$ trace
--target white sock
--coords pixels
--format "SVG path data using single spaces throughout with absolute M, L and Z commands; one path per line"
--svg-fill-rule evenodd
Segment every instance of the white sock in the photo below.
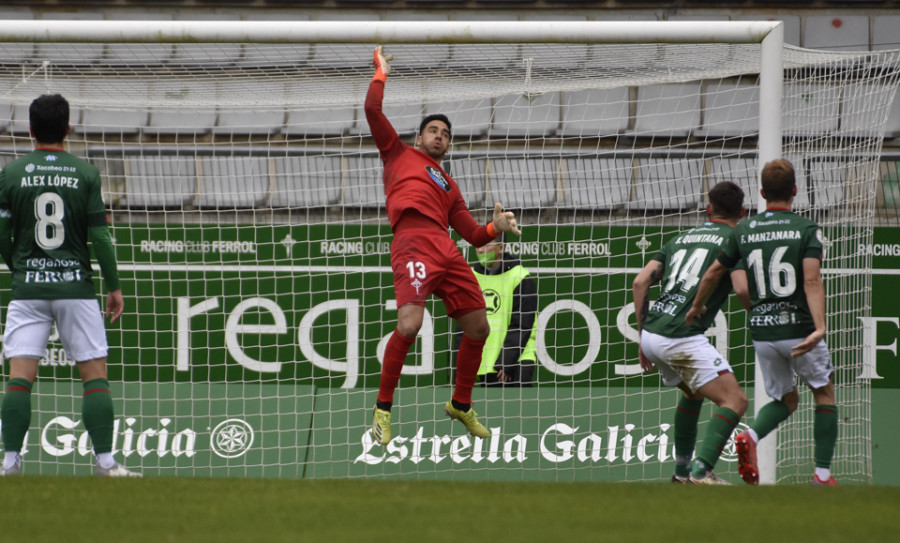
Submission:
M 111 452 L 101 453 L 97 454 L 97 461 L 100 467 L 104 469 L 109 469 L 113 467 L 116 463 L 113 456 Z
M 816 467 L 815 470 L 815 474 L 819 480 L 824 482 L 829 480 L 831 478 L 830 469 L 826 468 Z
M 752 428 L 748 428 L 747 432 L 753 440 L 755 444 L 759 442 L 759 438 L 757 433 Z
M 3 467 L 5 469 L 10 469 L 14 467 L 17 462 L 18 464 L 20 457 L 19 451 L 6 451 L 4 456 Z

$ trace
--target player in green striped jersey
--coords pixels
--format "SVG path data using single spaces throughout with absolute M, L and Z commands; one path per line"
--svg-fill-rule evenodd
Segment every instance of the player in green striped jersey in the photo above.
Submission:
M 672 482 L 703 484 L 730 484 L 712 473 L 721 452 L 747 408 L 748 401 L 731 370 L 729 363 L 710 343 L 704 335 L 734 286 L 744 306 L 749 308 L 743 271 L 738 271 L 718 282 L 710 304 L 710 311 L 701 319 L 687 326 L 684 319 L 703 273 L 715 260 L 734 227 L 747 210 L 742 206 L 744 194 L 740 187 L 730 182 L 716 184 L 709 192 L 708 221 L 668 242 L 639 273 L 633 284 L 634 301 L 640 335 L 639 356 L 642 368 L 647 371 L 654 365 L 659 369 L 664 385 L 680 387 L 684 394 L 679 401 L 674 419 L 676 467 Z M 691 467 L 691 460 L 696 442 L 698 422 L 701 406 L 706 397 L 718 405 L 707 427 L 707 433 Z M 660 294 L 655 303 L 649 304 L 648 293 L 650 286 L 663 280 Z
M 724 271 L 743 261 L 747 270 L 748 287 L 752 305 L 749 325 L 755 349 L 763 374 L 766 393 L 774 400 L 762 407 L 750 428 L 735 439 L 741 477 L 749 484 L 758 484 L 756 444 L 794 411 L 799 402 L 795 373 L 811 389 L 816 406 L 814 421 L 815 465 L 812 484 L 832 486 L 837 484 L 829 471 L 837 436 L 837 416 L 832 378 L 833 368 L 824 338 L 826 330 L 825 293 L 820 271 L 824 251 L 822 230 L 815 224 L 790 210 L 797 191 L 794 169 L 789 161 L 780 158 L 766 164 L 761 175 L 761 192 L 767 204 L 765 212 L 735 227 L 728 244 L 704 276 L 686 321 L 690 323 L 703 316 L 705 303 Z
M 68 102 L 61 95 L 43 95 L 33 101 L 29 110 L 31 131 L 36 143 L 35 150 L 6 166 L 0 173 L 0 255 L 12 274 L 12 286 L 4 337 L 4 355 L 9 361 L 9 381 L 0 406 L 5 453 L 0 475 L 20 474 L 23 442 L 31 420 L 31 392 L 54 322 L 68 358 L 75 361 L 84 386 L 82 417 L 96 453 L 95 475 L 116 477 L 139 475 L 118 464 L 112 454 L 114 414 L 106 367 L 108 348 L 103 318 L 94 290 L 89 241 L 94 250 L 109 291 L 105 311 L 113 323 L 121 315 L 124 307 L 112 242 L 108 231 L 105 206 L 101 200 L 99 174 L 96 167 L 66 152 L 62 145 L 70 129 Z

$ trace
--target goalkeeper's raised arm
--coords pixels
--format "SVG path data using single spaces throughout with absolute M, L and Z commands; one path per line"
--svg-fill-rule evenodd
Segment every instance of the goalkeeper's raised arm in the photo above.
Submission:
M 364 106 L 367 121 L 384 165 L 384 184 L 387 214 L 394 237 L 391 247 L 391 261 L 397 305 L 398 323 L 386 346 L 379 390 L 373 418 L 373 438 L 385 446 L 391 439 L 391 410 L 394 394 L 406 356 L 423 323 L 425 302 L 431 293 L 438 295 L 445 304 L 448 315 L 457 320 L 463 333 L 457 360 L 457 378 L 452 397 L 444 406 L 445 413 L 453 419 L 460 420 L 471 435 L 486 438 L 491 432 L 479 422 L 471 404 L 471 393 L 481 361 L 484 344 L 490 330 L 486 316 L 484 297 L 474 274 L 448 234 L 450 225 L 473 246 L 483 246 L 502 232 L 520 233 L 514 215 L 496 202 L 492 222 L 479 226 L 469 210 L 456 183 L 440 164 L 450 147 L 453 126 L 444 114 L 431 114 L 421 120 L 414 148 L 403 143 L 383 112 L 382 105 L 391 58 L 380 45 L 373 54 L 375 73 L 368 90 Z

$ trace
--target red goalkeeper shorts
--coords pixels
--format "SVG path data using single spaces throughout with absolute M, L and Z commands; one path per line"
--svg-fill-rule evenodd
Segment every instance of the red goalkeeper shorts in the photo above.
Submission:
M 441 298 L 445 305 L 447 314 L 454 317 L 476 309 L 486 308 L 481 289 L 471 269 L 452 240 L 445 232 L 439 230 L 414 228 L 404 230 L 396 234 L 391 246 L 391 258 L 397 307 L 410 303 L 422 306 L 431 292 Z

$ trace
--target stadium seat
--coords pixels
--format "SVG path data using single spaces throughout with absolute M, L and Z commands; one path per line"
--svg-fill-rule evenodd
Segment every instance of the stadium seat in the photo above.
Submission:
M 8 94 L 12 88 L 13 83 L 8 82 L 0 83 L 0 133 L 7 132 L 12 132 L 13 118 L 15 108 L 12 103 L 12 100 L 8 98 Z M 3 156 L 3 152 L 0 150 L 0 156 Z
M 142 131 L 149 135 L 172 134 L 193 134 L 198 135 L 208 133 L 216 123 L 216 107 L 209 105 L 191 105 L 197 99 L 209 104 L 215 102 L 216 88 L 215 83 L 196 80 L 186 80 L 179 82 L 178 88 L 173 88 L 170 84 L 158 82 L 151 83 L 149 91 L 152 103 L 157 105 L 150 107 L 147 125 Z
M 515 63 L 521 63 L 522 58 L 519 52 L 519 44 L 492 44 L 489 53 L 485 53 L 485 45 L 455 44 L 452 49 L 450 65 L 456 67 L 464 66 L 471 68 L 487 68 L 510 67 Z M 471 11 L 459 11 L 455 17 L 456 21 L 468 21 L 482 23 L 496 21 L 519 21 L 518 16 L 502 14 L 488 14 Z M 523 65 L 519 64 L 519 68 L 525 69 Z
M 477 99 L 429 103 L 425 104 L 425 115 L 440 113 L 447 115 L 451 122 L 454 141 L 458 141 L 462 138 L 468 138 L 486 135 L 490 127 L 492 107 L 490 98 Z
M 445 158 L 443 166 L 457 184 L 469 208 L 475 210 L 487 207 L 493 204 L 486 199 L 486 185 L 488 161 L 486 158 L 473 158 L 449 159 Z
M 163 156 L 143 156 L 139 157 L 126 157 L 124 163 L 125 185 L 125 194 L 121 202 L 125 207 L 135 209 L 181 209 L 193 203 L 197 186 L 195 159 L 191 157 Z
M 366 208 L 383 208 L 385 204 L 385 195 L 383 179 L 383 165 L 379 156 L 375 155 L 370 156 L 352 156 L 347 158 L 346 183 L 343 192 L 342 202 L 343 206 Z
M 242 53 L 242 43 L 180 43 L 175 46 L 172 62 L 191 65 L 227 65 L 237 63 Z M 205 12 L 200 13 L 180 14 L 176 20 L 189 21 L 239 21 L 241 16 L 234 14 L 229 14 Z
M 288 44 L 255 44 L 244 44 L 244 54 L 240 63 L 251 68 L 264 68 L 268 66 L 293 66 L 307 62 L 310 58 L 311 52 L 311 45 L 306 43 Z M 268 14 L 252 13 L 245 16 L 248 22 L 271 21 L 289 22 L 294 21 L 309 21 L 309 15 L 297 13 L 286 14 L 282 13 Z
M 570 209 L 600 209 L 607 210 L 623 207 L 630 198 L 633 167 L 631 159 L 584 157 L 571 157 L 564 159 L 564 172 L 559 207 Z
M 638 98 L 634 132 L 635 136 L 674 137 L 688 137 L 700 124 L 700 109 L 701 99 L 699 83 L 684 83 L 682 84 L 667 84 L 643 86 L 638 89 Z
M 56 43 L 42 42 L 37 45 L 36 61 L 48 60 L 54 64 L 73 65 L 94 63 L 100 60 L 104 53 L 104 45 L 99 43 Z M 103 20 L 104 16 L 100 13 L 73 11 L 75 12 L 50 12 L 42 14 L 41 19 L 46 20 L 59 20 L 80 21 Z
M 749 210 L 757 210 L 761 202 L 757 170 L 758 162 L 757 158 L 714 158 L 710 160 L 708 181 L 709 189 L 721 182 L 728 181 L 735 183 L 744 191 L 744 206 Z
M 808 161 L 807 184 L 810 197 L 809 205 L 819 209 L 827 209 L 842 205 L 845 201 L 844 188 L 846 184 L 846 166 L 838 162 L 828 160 L 824 158 L 816 158 Z
M 285 83 L 281 81 L 276 80 L 271 82 L 252 82 L 253 87 L 259 98 L 252 109 L 236 109 L 229 107 L 220 107 L 218 111 L 218 119 L 216 125 L 212 130 L 214 135 L 269 135 L 279 132 L 285 124 L 285 112 L 284 105 L 286 96 Z M 242 82 L 230 82 L 219 87 L 219 96 L 224 97 L 228 96 L 231 85 L 242 85 Z
M 613 89 L 591 89 L 563 93 L 562 122 L 559 134 L 563 136 L 586 137 L 600 137 L 617 135 L 623 132 L 628 128 L 629 118 L 629 91 L 627 87 Z
M 98 109 L 87 107 L 83 108 L 82 123 L 80 127 L 73 125 L 73 131 L 89 134 L 101 134 L 108 136 L 137 134 L 148 122 L 149 112 L 145 105 L 150 101 L 149 86 L 138 85 L 126 80 L 100 79 L 92 79 L 82 83 L 80 91 L 84 96 L 115 96 L 123 103 L 122 107 L 116 109 L 106 108 Z
M 13 120 L 12 121 L 14 109 L 13 104 L 0 102 L 0 133 L 10 130 Z M 3 91 L 0 89 L 0 96 L 2 96 Z
M 841 89 L 836 85 L 831 86 L 813 83 L 789 83 L 784 86 L 783 97 L 783 135 L 806 137 L 828 135 L 834 134 L 838 127 L 838 118 Z
M 558 160 L 542 158 L 491 159 L 489 173 L 489 192 L 491 196 L 487 202 L 501 202 L 505 208 L 534 210 L 555 205 L 557 193 L 558 170 Z
M 269 201 L 269 184 L 268 159 L 264 157 L 236 156 L 215 156 L 199 158 L 197 206 L 203 208 L 252 208 L 264 205 Z
M 718 83 L 710 82 L 705 87 L 705 101 L 703 113 L 703 124 L 694 134 L 700 137 L 745 137 L 758 135 L 759 113 L 759 87 L 755 83 L 723 82 Z
M 733 20 L 770 21 L 782 21 L 784 30 L 784 43 L 800 47 L 801 41 L 801 17 L 798 15 L 789 15 L 770 13 L 755 13 L 745 15 L 737 15 Z
M 361 118 L 361 122 L 365 123 L 363 112 L 363 103 L 365 91 L 359 82 L 348 84 L 344 82 L 326 78 L 318 79 L 304 78 L 289 83 L 288 89 L 289 103 L 286 122 L 283 132 L 287 137 L 306 137 L 315 135 L 338 136 L 349 133 L 354 127 L 357 121 L 357 113 Z M 342 105 L 342 98 L 355 97 L 356 104 L 350 107 Z M 294 105 L 293 100 L 302 100 L 307 98 L 313 98 L 319 101 Z M 332 104 L 326 101 L 330 97 L 336 97 Z
M 305 208 L 331 206 L 339 203 L 341 191 L 341 168 L 342 156 L 303 155 L 299 156 L 277 157 L 273 159 L 275 176 L 273 193 L 271 203 L 272 207 Z
M 635 189 L 635 199 L 628 204 L 628 209 L 653 211 L 674 210 L 693 210 L 699 208 L 701 201 L 703 160 L 692 158 L 673 159 L 655 158 L 643 158 L 639 160 L 637 175 L 634 185 Z
M 377 44 L 331 44 L 322 43 L 316 44 L 311 62 L 314 65 L 337 69 L 350 67 L 363 69 L 372 67 L 372 54 Z M 351 13 L 340 13 L 333 12 L 319 14 L 317 21 L 329 22 L 376 21 L 380 20 L 380 16 L 373 14 Z
M 143 43 L 139 44 L 109 43 L 106 62 L 112 64 L 161 64 L 171 59 L 174 52 L 174 44 L 157 44 Z M 169 21 L 173 19 L 172 14 L 158 13 L 149 13 L 134 11 L 111 13 L 108 19 L 118 21 Z
M 35 53 L 35 45 L 31 43 L 0 43 L 0 58 L 5 63 L 10 63 L 14 64 L 23 62 L 33 57 Z M 13 11 L 0 11 L 0 20 L 33 20 L 35 17 L 33 12 Z
M 814 49 L 822 49 L 834 51 L 869 51 L 869 15 L 811 15 L 805 17 L 804 47 Z
M 494 106 L 494 121 L 490 132 L 492 136 L 503 137 L 531 137 L 548 136 L 554 134 L 560 125 L 561 111 L 560 92 L 551 92 L 534 96 L 525 96 L 520 94 L 503 96 L 497 99 Z
M 386 47 L 387 51 L 395 57 L 394 67 L 401 68 L 435 68 L 445 65 L 450 57 L 450 44 L 429 44 L 424 46 L 417 44 L 393 44 Z M 449 17 L 444 13 L 389 13 L 385 15 L 385 21 L 447 21 Z

